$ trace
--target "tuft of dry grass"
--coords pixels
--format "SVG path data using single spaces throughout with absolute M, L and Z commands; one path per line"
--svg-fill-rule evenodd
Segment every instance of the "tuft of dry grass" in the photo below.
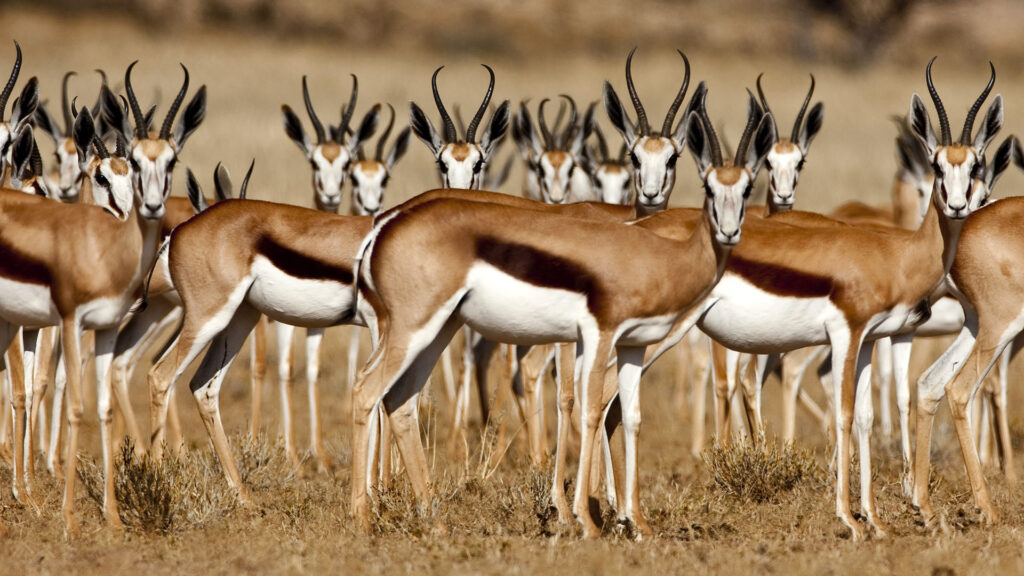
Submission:
M 737 440 L 724 445 L 711 447 L 702 453 L 702 458 L 710 473 L 715 486 L 733 497 L 748 502 L 763 503 L 775 501 L 779 494 L 790 491 L 803 482 L 824 483 L 824 474 L 812 451 L 789 444 L 767 441 L 762 437 L 752 442 Z

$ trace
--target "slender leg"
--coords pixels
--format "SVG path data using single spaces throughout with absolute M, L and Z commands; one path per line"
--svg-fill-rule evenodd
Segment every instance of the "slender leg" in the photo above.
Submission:
M 25 392 L 26 380 L 31 377 L 30 366 L 24 361 L 23 346 L 23 332 L 19 328 L 4 321 L 0 321 L 0 344 L 5 344 L 7 371 L 10 375 L 10 394 L 12 422 L 13 427 L 12 442 L 13 455 L 12 464 L 13 495 L 18 502 L 26 501 L 28 497 L 28 489 L 25 483 L 24 464 L 24 436 L 26 424 L 26 396 Z
M 1007 399 L 1008 375 L 1011 361 L 1024 344 L 1024 339 L 1018 336 L 1000 357 L 998 381 L 996 385 L 997 390 L 992 394 L 993 404 L 993 424 L 998 436 L 998 451 L 1000 458 L 1000 465 L 1009 486 L 1015 487 L 1017 483 L 1017 477 L 1013 461 L 1013 454 L 1007 412 Z
M 543 403 L 543 380 L 553 353 L 552 346 L 536 346 L 532 347 L 520 346 L 515 348 L 515 357 L 519 360 L 513 364 L 517 369 L 513 371 L 511 380 L 513 391 L 517 391 L 516 400 L 521 420 L 525 423 L 531 463 L 534 467 L 540 467 L 547 458 L 547 444 L 544 426 Z
M 348 388 L 351 389 L 355 382 L 357 371 L 359 366 L 358 359 L 360 348 L 360 336 L 362 328 L 354 325 L 349 327 L 349 342 L 348 349 L 347 378 Z M 450 358 L 448 364 L 448 370 L 451 370 Z
M 904 490 L 906 494 L 910 494 L 911 485 L 909 481 L 912 458 L 912 450 L 909 424 L 910 416 L 910 391 L 909 372 L 912 346 L 913 342 L 913 334 L 905 334 L 891 337 L 891 350 L 892 368 L 894 377 L 901 438 L 901 453 L 903 458 L 905 475 Z M 881 347 L 878 352 L 882 352 Z
M 551 499 L 558 512 L 559 522 L 565 524 L 571 523 L 572 513 L 567 501 L 564 487 L 565 481 L 566 456 L 569 449 L 568 446 L 574 400 L 574 359 L 576 355 L 576 347 L 574 343 L 556 344 L 556 370 L 558 374 L 556 381 L 556 391 L 558 399 L 557 433 L 555 463 L 551 488 Z
M 300 463 L 295 445 L 290 403 L 291 393 L 293 356 L 292 355 L 292 345 L 295 327 L 279 322 L 275 322 L 277 341 L 279 394 L 281 403 L 282 433 L 286 454 L 293 467 L 298 467 Z
M 322 429 L 318 414 L 317 384 L 319 372 L 319 365 L 323 332 L 323 328 L 308 328 L 306 339 L 306 359 L 307 365 L 306 370 L 307 388 L 310 418 L 310 437 L 314 455 L 320 471 L 325 471 L 331 468 L 332 463 L 323 444 Z M 355 350 L 358 355 L 358 331 L 352 331 L 356 335 L 355 344 Z
M 885 536 L 889 530 L 879 517 L 872 487 L 870 440 L 874 418 L 871 373 L 871 364 L 873 343 L 867 342 L 861 346 L 857 355 L 855 379 L 849 383 L 855 387 L 853 431 L 858 440 L 859 454 L 861 501 L 861 510 L 878 536 Z
M 796 410 L 801 390 L 801 382 L 808 366 L 818 354 L 820 347 L 811 347 L 787 353 L 782 359 L 783 417 L 783 442 L 790 443 L 795 440 Z
M 244 303 L 239 306 L 229 324 L 211 341 L 209 349 L 191 382 L 190 389 L 197 403 L 201 416 L 213 443 L 218 459 L 231 487 L 236 490 L 241 501 L 247 501 L 241 478 L 231 452 L 227 437 L 222 424 L 219 406 L 219 391 L 227 372 L 249 334 L 256 325 L 260 315 L 256 309 Z
M 727 350 L 722 346 L 709 338 L 709 346 L 712 366 L 711 373 L 714 384 L 715 397 L 715 418 L 716 430 L 715 445 L 726 445 L 729 440 L 729 434 L 728 430 L 732 396 L 734 389 L 730 388 L 730 383 L 727 377 Z
M 34 413 L 34 408 L 31 404 L 35 397 L 35 381 L 38 370 L 37 354 L 40 338 L 40 331 L 36 329 L 28 329 L 22 328 L 22 342 L 23 376 L 19 393 L 21 397 L 20 410 L 16 412 L 14 438 L 22 450 L 19 458 L 16 452 L 16 464 L 20 464 L 20 469 L 16 466 L 14 472 L 22 476 L 20 500 L 38 508 L 31 495 L 31 478 L 28 474 L 29 460 L 34 459 L 34 449 L 32 421 L 30 415 Z
M 880 401 L 881 425 L 883 435 L 888 438 L 893 434 L 893 428 L 891 414 L 891 400 L 894 369 L 893 342 L 891 338 L 882 338 L 876 341 L 876 355 L 877 377 Z
M 56 327 L 50 327 L 40 330 L 33 391 L 28 419 L 30 429 L 36 431 L 37 435 L 33 435 L 34 442 L 38 442 L 39 447 L 45 454 L 47 441 L 45 426 L 45 394 L 53 374 L 53 355 L 55 344 Z M 26 471 L 29 476 L 35 476 L 35 446 L 26 445 Z
M 574 509 L 577 521 L 582 524 L 584 538 L 598 538 L 601 532 L 590 513 L 588 493 L 590 485 L 591 461 L 602 414 L 602 395 L 607 363 L 611 350 L 611 336 L 606 334 L 595 335 L 590 338 L 582 338 L 578 344 L 584 351 L 578 359 L 582 364 L 580 383 L 581 389 L 577 391 L 577 395 L 582 401 L 582 426 L 580 460 L 577 476 Z
M 696 330 L 691 330 L 690 347 L 690 352 L 689 356 L 694 365 L 693 370 L 695 378 L 691 380 L 691 454 L 698 457 L 705 446 L 706 394 L 711 373 L 710 359 L 708 353 L 708 348 L 704 341 L 708 339 L 703 333 Z
M 639 504 L 638 481 L 638 439 L 641 422 L 641 414 L 639 400 L 639 391 L 645 347 L 630 347 L 618 346 L 617 350 L 618 366 L 618 382 L 619 396 L 622 407 L 622 419 L 625 436 L 626 469 L 625 474 L 625 516 L 637 526 L 639 540 L 654 533 L 643 517 Z
M 838 369 L 833 371 L 834 382 L 832 387 L 836 418 L 837 477 L 836 486 L 836 512 L 841 521 L 851 529 L 854 540 L 864 539 L 863 529 L 853 517 L 850 504 L 850 474 L 851 470 L 850 449 L 850 440 L 852 431 L 856 384 L 856 363 L 862 337 L 861 329 L 852 330 L 843 322 L 837 322 L 835 326 L 827 326 L 832 352 L 832 363 Z
M 53 477 L 60 477 L 63 473 L 61 467 L 61 447 L 65 420 L 64 408 L 65 394 L 67 379 L 66 360 L 61 340 L 59 343 L 57 367 L 54 379 L 54 391 L 50 424 L 51 426 L 49 450 L 47 456 L 47 469 Z
M 478 399 L 481 409 L 482 424 L 486 427 L 490 422 L 490 411 L 488 407 L 489 398 L 487 378 L 490 362 L 497 347 L 497 343 L 484 338 L 478 334 L 473 333 L 472 339 L 473 345 L 471 350 L 478 392 Z M 511 384 L 507 381 L 501 384 L 507 387 Z M 496 403 L 495 408 L 500 409 L 501 405 Z
M 100 423 L 103 452 L 104 476 L 104 490 L 103 511 L 109 526 L 116 531 L 123 530 L 123 525 L 119 517 L 117 502 L 114 491 L 115 461 L 114 446 L 115 442 L 112 431 L 113 405 L 111 375 L 110 369 L 117 337 L 117 327 L 95 331 L 95 364 L 97 383 L 97 409 Z
M 80 536 L 80 529 L 74 512 L 75 504 L 75 487 L 77 480 L 77 460 L 79 427 L 84 411 L 84 405 L 82 393 L 82 363 L 80 355 L 81 335 L 74 318 L 64 318 L 62 325 L 62 342 L 67 368 L 67 416 L 69 428 L 67 446 L 65 473 L 65 482 L 62 512 L 65 524 L 65 534 L 70 539 Z
M 251 400 L 250 441 L 255 443 L 260 435 L 259 427 L 266 371 L 266 334 L 268 329 L 266 316 L 261 315 L 259 320 L 252 334 L 251 343 L 250 368 Z
M 928 368 L 918 381 L 918 399 L 916 435 L 916 446 L 914 452 L 913 484 L 914 488 L 912 503 L 919 511 L 926 524 L 930 524 L 934 517 L 928 491 L 930 472 L 930 444 L 932 423 L 939 404 L 945 392 L 943 386 L 962 369 L 974 346 L 978 329 L 977 316 L 965 306 L 965 325 L 952 345 Z

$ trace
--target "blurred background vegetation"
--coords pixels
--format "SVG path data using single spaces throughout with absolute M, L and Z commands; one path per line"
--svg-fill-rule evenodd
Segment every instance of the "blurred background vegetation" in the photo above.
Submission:
M 389 47 L 416 47 L 435 52 L 470 50 L 480 54 L 497 53 L 542 57 L 563 50 L 618 53 L 627 44 L 679 47 L 724 53 L 793 56 L 811 61 L 857 67 L 884 57 L 900 62 L 921 60 L 952 41 L 964 48 L 963 57 L 980 52 L 990 58 L 1020 58 L 1016 35 L 1024 16 L 1024 1 L 1007 0 L 594 0 L 582 2 L 570 0 L 185 0 L 7 0 L 0 3 L 38 10 L 126 14 L 153 33 L 206 26 L 239 30 L 281 38 L 298 37 L 333 40 L 342 44 L 385 45 Z

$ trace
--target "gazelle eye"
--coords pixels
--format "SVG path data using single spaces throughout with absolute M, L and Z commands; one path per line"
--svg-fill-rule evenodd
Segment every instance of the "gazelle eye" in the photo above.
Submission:
M 640 162 L 638 158 L 635 154 L 636 153 L 631 152 L 630 155 L 631 161 L 634 167 L 635 168 L 639 169 L 640 165 Z
M 105 188 L 109 188 L 110 184 L 106 177 L 102 173 L 98 173 L 95 177 L 95 181 L 98 186 Z
M 667 167 L 670 168 L 674 167 L 678 159 L 678 155 L 677 153 L 673 153 L 669 158 L 666 164 Z
M 438 162 L 439 169 L 442 174 L 447 174 L 448 172 L 448 167 L 446 163 L 440 160 Z

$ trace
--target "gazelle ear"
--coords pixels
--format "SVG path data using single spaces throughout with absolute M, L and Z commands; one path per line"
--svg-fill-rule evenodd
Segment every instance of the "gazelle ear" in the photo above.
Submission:
M 15 126 L 33 118 L 39 102 L 38 93 L 38 78 L 32 77 L 24 86 L 20 95 L 15 102 L 12 109 L 10 124 Z
M 53 139 L 55 143 L 59 143 L 63 136 L 62 130 L 54 117 L 49 112 L 44 103 L 40 103 L 35 112 L 34 122 L 37 127 Z
M 709 143 L 700 118 L 697 111 L 693 111 L 683 120 L 687 126 L 686 139 L 687 145 L 694 159 L 700 177 L 703 180 L 708 170 L 712 165 L 712 157 Z
M 190 168 L 186 168 L 186 188 L 189 201 L 194 210 L 197 214 L 202 212 L 209 207 L 204 196 L 201 188 L 194 174 Z
M 806 156 L 810 145 L 816 135 L 820 130 L 823 124 L 824 106 L 822 102 L 818 102 L 810 110 L 804 124 L 801 128 L 798 139 L 798 144 L 803 155 Z
M 490 158 L 499 143 L 504 136 L 508 128 L 510 111 L 510 105 L 508 100 L 505 100 L 493 113 L 489 122 L 479 141 L 479 145 L 483 153 L 485 159 Z
M 623 137 L 627 147 L 632 148 L 637 138 L 635 128 L 614 89 L 610 83 L 606 81 L 604 85 L 604 102 L 607 113 L 612 124 Z
M 591 134 L 595 123 L 595 113 L 596 103 L 589 106 L 580 123 L 574 131 L 572 139 L 568 144 L 568 151 L 571 155 L 576 163 L 582 165 L 586 164 L 587 159 L 587 155 L 584 144 Z
M 214 177 L 215 194 L 219 202 L 233 198 L 233 186 L 228 169 L 219 162 L 215 168 Z
M 532 118 L 527 107 L 526 103 L 521 103 L 519 109 L 513 119 L 513 137 L 524 159 L 535 159 L 539 157 L 542 152 L 542 146 L 533 123 Z
M 983 123 L 974 139 L 973 146 L 979 158 L 984 157 L 987 147 L 995 137 L 1002 125 L 1004 120 L 1003 107 L 1003 100 L 1001 94 L 995 96 L 993 101 L 989 108 Z
M 288 105 L 282 105 L 283 125 L 287 135 L 299 148 L 307 158 L 311 157 L 313 149 L 313 143 L 305 132 L 298 117 Z
M 775 123 L 771 113 L 767 113 L 762 118 L 750 146 L 747 151 L 747 157 L 745 160 L 745 166 L 752 176 L 752 180 L 756 180 L 757 175 L 763 164 L 765 158 L 772 148 L 777 140 L 777 135 L 775 129 Z
M 985 183 L 990 195 L 995 184 L 1003 173 L 1009 166 L 1013 159 L 1015 147 L 1019 147 L 1019 143 L 1015 137 L 1011 135 L 1000 145 L 995 154 L 992 162 L 986 171 L 985 178 Z
M 1014 164 L 1018 166 L 1018 168 L 1024 170 L 1024 147 L 1022 147 L 1020 140 L 1013 136 L 1012 157 Z
M 350 157 L 354 157 L 362 144 L 367 140 L 372 137 L 377 128 L 381 108 L 379 104 L 375 104 L 365 115 L 358 129 L 348 141 L 348 146 Z
M 706 82 L 701 81 L 696 88 L 683 113 L 681 120 L 677 125 L 672 137 L 679 147 L 680 153 L 685 146 L 687 141 L 688 125 L 691 117 L 691 113 L 697 110 L 707 90 Z
M 922 144 L 927 152 L 929 158 L 933 158 L 938 146 L 938 141 L 935 134 L 926 108 L 919 95 L 915 93 L 912 97 L 910 112 L 910 122 L 912 131 Z
M 84 173 L 87 169 L 86 162 L 89 156 L 89 150 L 95 136 L 95 127 L 92 116 L 86 107 L 83 107 L 76 118 L 73 130 L 73 138 L 76 145 L 80 167 Z
M 127 138 L 133 138 L 135 133 L 131 125 L 126 109 L 127 104 L 122 105 L 114 94 L 105 84 L 101 88 L 99 100 L 99 110 L 93 110 L 95 123 L 97 114 L 107 126 L 122 133 Z
M 16 176 L 19 180 L 24 179 L 31 171 L 30 162 L 35 145 L 31 124 L 23 123 L 15 135 L 11 149 L 12 169 L 12 174 Z
M 204 121 L 206 110 L 206 85 L 201 86 L 187 106 L 176 124 L 173 137 L 175 147 L 179 152 L 188 138 L 199 126 Z
M 387 156 L 385 164 L 388 171 L 390 173 L 399 160 L 404 156 L 408 149 L 411 136 L 411 128 L 407 126 L 398 134 Z
M 435 158 L 439 156 L 443 146 L 443 141 L 431 122 L 420 107 L 413 102 L 410 102 L 410 126 L 417 137 L 426 144 Z

